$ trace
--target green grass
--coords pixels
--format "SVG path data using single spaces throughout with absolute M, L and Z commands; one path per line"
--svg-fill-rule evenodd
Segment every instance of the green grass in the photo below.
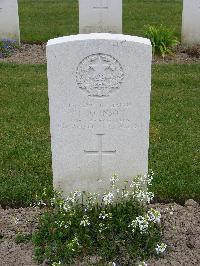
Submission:
M 51 165 L 50 140 L 49 127 L 48 106 L 47 89 L 46 70 L 45 66 L 36 66 L 8 65 L 0 64 L 0 97 L 1 101 L 0 108 L 1 117 L 0 134 L 0 170 L 0 204 L 19 205 L 28 204 L 34 198 L 36 193 L 40 194 L 45 186 L 50 187 L 52 182 Z
M 0 108 L 1 115 L 0 122 L 0 204 L 4 205 L 25 205 L 34 200 L 36 193 L 40 195 L 44 187 L 51 189 L 52 185 L 51 159 L 49 125 L 46 68 L 44 65 L 22 65 L 0 64 L 0 97 L 1 101 Z M 156 197 L 163 201 L 175 200 L 180 202 L 188 198 L 193 198 L 200 201 L 200 173 L 199 148 L 200 138 L 198 133 L 199 129 L 200 107 L 199 79 L 200 65 L 158 65 L 153 67 L 152 101 L 151 106 L 150 162 L 150 167 L 156 172 L 156 176 L 154 184 L 154 190 L 156 193 Z
M 200 117 L 200 100 L 199 79 L 200 65 L 162 65 L 153 67 L 153 86 L 152 91 L 151 114 L 150 159 L 150 167 L 156 171 L 156 177 L 154 189 L 158 197 L 162 200 L 170 200 L 183 201 L 188 198 L 193 198 L 200 201 L 200 162 L 199 149 L 200 137 L 199 133 Z
M 27 0 L 19 0 L 19 10 L 20 20 L 21 38 L 23 42 L 43 42 L 49 39 L 64 35 L 77 34 L 78 32 L 78 0 Z M 161 23 L 173 29 L 177 37 L 180 39 L 181 20 L 182 0 L 123 0 L 123 33 L 133 35 L 144 36 L 144 27 L 149 24 L 159 26 Z

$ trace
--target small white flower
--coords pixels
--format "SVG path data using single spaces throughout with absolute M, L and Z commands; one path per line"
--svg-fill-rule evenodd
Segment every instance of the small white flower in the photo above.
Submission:
M 136 220 L 138 224 L 139 228 L 142 233 L 147 231 L 149 223 L 148 222 L 148 218 L 146 217 L 140 216 L 136 218 Z
M 99 231 L 100 233 L 108 228 L 102 223 L 99 223 Z
M 122 197 L 125 198 L 127 198 L 129 195 L 129 191 L 123 191 L 122 193 Z
M 80 223 L 80 225 L 83 225 L 85 227 L 90 225 L 89 218 L 86 214 L 85 216 L 84 214 L 83 219 Z
M 118 174 L 114 174 L 112 177 L 111 175 L 110 182 L 113 187 L 115 185 L 118 180 L 119 182 L 119 179 L 117 175 Z
M 166 250 L 167 246 L 165 243 L 161 243 L 160 246 L 158 243 L 155 249 L 157 254 L 161 254 L 162 253 Z
M 147 263 L 144 261 L 143 261 L 139 263 L 138 266 L 147 266 Z
M 99 214 L 99 218 L 104 220 L 104 219 L 108 218 L 112 218 L 112 213 L 108 213 L 108 214 L 104 211 L 103 211 Z
M 73 197 L 80 197 L 82 195 L 81 191 L 74 191 Z
M 68 212 L 71 208 L 71 207 L 66 201 L 63 206 L 63 210 L 66 212 Z
M 14 221 L 15 224 L 18 224 L 19 223 L 19 219 L 17 218 L 15 218 Z
M 52 265 L 53 266 L 57 266 L 61 265 L 61 264 L 60 260 L 57 264 L 57 262 L 53 262 Z
M 137 226 L 137 220 L 133 220 L 129 226 L 127 226 L 132 228 L 132 232 L 134 233 Z
M 78 241 L 78 238 L 76 237 L 73 238 L 75 239 L 72 239 L 70 243 L 67 244 L 67 246 L 70 250 L 74 252 L 76 247 L 80 245 Z
M 103 198 L 104 203 L 107 205 L 113 202 L 114 196 L 114 194 L 110 192 L 109 193 L 104 195 Z
M 161 216 L 160 212 L 151 208 L 151 209 L 152 210 L 148 211 L 148 215 L 149 221 L 151 221 L 155 223 L 160 223 Z

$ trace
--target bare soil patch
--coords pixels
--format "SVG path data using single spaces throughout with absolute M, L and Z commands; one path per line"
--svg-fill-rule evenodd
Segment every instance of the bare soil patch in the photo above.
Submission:
M 46 43 L 42 43 L 44 44 L 21 44 L 20 48 L 19 49 L 15 49 L 14 53 L 9 57 L 2 59 L 0 59 L 0 62 L 12 63 L 23 64 L 42 64 L 46 63 Z
M 46 63 L 46 43 L 42 43 L 44 44 L 21 44 L 20 48 L 15 50 L 12 56 L 8 57 L 9 58 L 0 59 L 0 62 L 6 62 L 22 64 L 42 64 Z M 190 48 L 182 46 L 177 47 L 176 51 L 174 51 L 174 56 L 167 56 L 164 58 L 158 56 L 154 56 L 153 61 L 154 64 L 183 64 L 200 63 L 200 45 L 196 45 L 191 47 Z
M 147 262 L 149 266 L 174 265 L 172 266 L 186 265 L 184 266 L 200 265 L 200 208 L 199 204 L 192 200 L 187 200 L 184 207 L 175 203 L 167 204 L 154 204 L 150 206 L 156 208 L 161 212 L 164 231 L 164 241 L 168 246 L 167 252 L 161 259 L 153 258 Z M 44 211 L 37 208 L 32 208 L 11 209 L 4 209 L 0 208 L 0 266 L 37 266 L 38 264 L 32 260 L 34 252 L 31 242 L 16 244 L 16 234 L 31 235 L 37 226 L 38 218 L 40 214 Z M 125 265 L 133 265 L 126 262 L 119 262 L 118 266 Z M 77 261 L 76 265 L 87 265 L 89 264 L 78 263 Z M 42 265 L 48 265 L 46 262 Z

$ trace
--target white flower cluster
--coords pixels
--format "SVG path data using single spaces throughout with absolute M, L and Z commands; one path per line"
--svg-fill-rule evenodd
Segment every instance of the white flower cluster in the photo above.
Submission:
M 107 213 L 104 211 L 103 211 L 99 214 L 99 218 L 105 220 L 106 218 L 110 218 L 108 219 L 112 218 L 112 213 Z
M 123 190 L 122 193 L 122 198 L 128 198 L 128 197 L 130 194 L 130 192 L 126 190 Z
M 85 227 L 90 225 L 89 218 L 87 215 L 84 215 L 80 223 L 80 226 L 81 224 L 84 228 Z
M 140 216 L 136 218 L 136 222 L 139 227 L 141 233 L 146 232 L 148 228 L 149 224 L 149 221 L 147 215 L 146 217 Z
M 160 246 L 158 243 L 155 249 L 157 254 L 161 254 L 166 250 L 167 246 L 165 243 L 161 243 Z
M 65 222 L 63 221 L 56 221 L 54 222 L 59 228 L 60 226 L 60 228 L 65 226 Z
M 129 226 L 127 226 L 132 228 L 132 232 L 134 233 L 136 228 L 137 228 L 137 221 L 135 220 L 133 220 Z
M 69 196 L 65 199 L 65 203 L 66 202 L 73 204 L 78 201 L 78 198 L 80 198 L 82 194 L 80 191 L 74 191 L 74 192 L 69 195 L 71 196 Z
M 86 199 L 85 204 L 89 206 L 87 207 L 92 206 L 93 206 L 97 203 L 98 199 L 98 196 L 99 198 L 100 194 L 88 192 L 86 193 L 85 191 L 85 197 Z
M 116 184 L 117 181 L 119 181 L 119 179 L 117 175 L 118 174 L 113 174 L 115 175 L 111 176 L 110 181 L 112 187 L 114 188 Z
M 156 223 L 160 223 L 161 216 L 160 212 L 151 208 L 151 210 L 143 217 L 144 216 L 139 216 L 134 220 L 133 220 L 129 226 L 130 227 L 131 227 L 133 234 L 138 226 L 141 233 L 145 233 L 147 230 L 151 222 Z
M 137 189 L 142 187 L 151 186 L 152 184 L 152 182 L 154 174 L 152 170 L 149 174 L 147 173 L 146 172 L 143 176 L 139 175 L 135 177 L 134 178 L 130 185 L 130 187 L 132 187 L 133 189 L 133 187 Z
M 161 213 L 158 211 L 152 208 L 151 208 L 149 212 L 148 210 L 148 217 L 149 221 L 156 223 L 160 223 L 161 217 Z
M 114 198 L 114 193 L 110 192 L 108 192 L 108 193 L 103 195 L 103 201 L 105 204 L 106 205 L 111 204 L 113 202 Z
M 59 206 L 61 211 L 68 212 L 72 210 L 74 206 L 78 203 L 84 204 L 86 211 L 94 207 L 97 203 L 101 202 L 106 205 L 111 204 L 118 200 L 123 199 L 127 200 L 132 199 L 142 203 L 149 203 L 153 199 L 154 195 L 153 193 L 148 191 L 148 187 L 147 186 L 151 184 L 153 177 L 153 173 L 149 174 L 145 174 L 144 176 L 136 176 L 131 183 L 127 182 L 125 189 L 117 185 L 117 181 L 119 181 L 119 177 L 115 174 L 110 178 L 111 190 L 104 193 L 102 197 L 100 194 L 83 191 L 76 191 L 70 194 L 67 198 L 63 198 L 62 194 L 60 193 L 51 200 L 51 206 Z M 38 203 L 39 207 L 40 206 L 45 204 L 41 199 Z
M 139 263 L 138 266 L 147 266 L 147 263 L 144 261 L 143 261 Z
M 52 266 L 58 266 L 62 265 L 60 261 L 58 262 L 54 262 L 53 261 Z
M 99 223 L 99 232 L 101 233 L 107 229 L 107 226 L 105 224 L 101 223 Z
M 76 247 L 81 245 L 79 244 L 78 239 L 75 235 L 74 239 L 72 239 L 70 243 L 67 244 L 67 246 L 70 250 L 74 252 Z
M 134 198 L 138 201 L 142 203 L 149 203 L 153 200 L 154 196 L 154 193 L 153 192 L 145 191 L 144 191 L 140 189 L 139 189 L 132 194 L 133 195 L 133 199 Z

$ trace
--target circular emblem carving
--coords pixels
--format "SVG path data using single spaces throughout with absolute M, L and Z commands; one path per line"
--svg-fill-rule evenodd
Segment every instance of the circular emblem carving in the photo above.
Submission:
M 110 95 L 114 91 L 120 88 L 121 83 L 124 77 L 124 72 L 122 67 L 120 63 L 113 57 L 109 55 L 98 53 L 99 54 L 94 54 L 87 57 L 83 59 L 80 63 L 77 68 L 76 78 L 78 86 L 90 96 L 93 97 L 105 97 Z

